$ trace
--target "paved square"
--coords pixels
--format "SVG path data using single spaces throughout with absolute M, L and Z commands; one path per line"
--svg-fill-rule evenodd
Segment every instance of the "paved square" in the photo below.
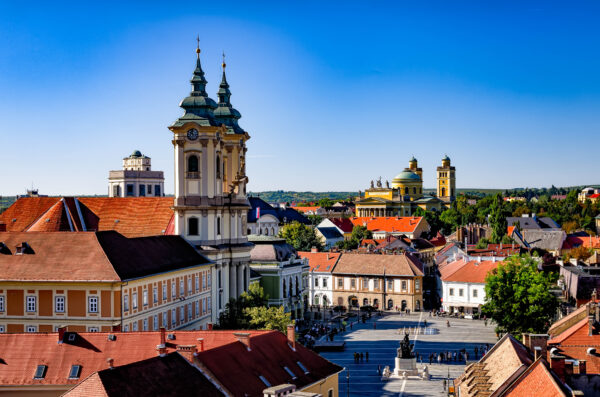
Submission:
M 386 315 L 382 317 L 373 316 L 366 324 L 354 324 L 353 329 L 335 338 L 346 342 L 345 352 L 323 352 L 322 356 L 349 370 L 349 394 L 348 387 L 347 370 L 340 373 L 340 397 L 353 396 L 444 396 L 443 381 L 449 373 L 451 378 L 455 378 L 463 372 L 466 363 L 455 362 L 429 365 L 429 354 L 448 351 L 457 352 L 465 347 L 469 354 L 469 360 L 473 360 L 474 348 L 487 344 L 493 345 L 496 341 L 493 325 L 485 326 L 482 320 L 449 319 L 451 327 L 446 326 L 447 318 L 429 317 L 429 313 L 416 313 L 408 316 L 397 314 Z M 383 382 L 377 372 L 378 364 L 383 368 L 388 365 L 393 372 L 395 359 L 400 340 L 404 336 L 401 330 L 406 327 L 414 327 L 423 324 L 426 320 L 429 327 L 440 331 L 430 335 L 424 334 L 410 335 L 411 343 L 415 344 L 414 351 L 422 356 L 422 363 L 428 365 L 432 380 L 412 380 L 392 379 Z M 369 352 L 369 360 L 358 363 L 354 363 L 353 352 Z M 423 365 L 418 363 L 419 368 Z

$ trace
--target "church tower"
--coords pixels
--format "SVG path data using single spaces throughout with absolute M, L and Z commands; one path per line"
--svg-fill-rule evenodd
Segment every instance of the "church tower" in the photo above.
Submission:
M 451 202 L 455 200 L 456 193 L 455 178 L 455 167 L 451 166 L 451 162 L 450 158 L 446 155 L 442 160 L 442 166 L 437 168 L 437 194 L 438 198 L 445 202 Z
M 247 212 L 250 207 L 246 194 L 246 186 L 248 179 L 245 174 L 246 141 L 251 137 L 236 123 L 241 114 L 231 106 L 229 86 L 226 81 L 224 64 L 218 104 L 207 95 L 205 79 L 200 60 L 200 49 L 198 45 L 196 65 L 191 81 L 192 92 L 179 103 L 185 113 L 169 127 L 173 134 L 175 170 L 174 227 L 175 233 L 182 236 L 200 252 L 215 263 L 212 272 L 212 320 L 214 324 L 230 298 L 236 298 L 247 289 L 249 280 L 250 245 L 246 236 L 246 222 Z

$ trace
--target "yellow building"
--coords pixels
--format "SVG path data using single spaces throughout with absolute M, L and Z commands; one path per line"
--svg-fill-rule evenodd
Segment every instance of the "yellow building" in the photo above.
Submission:
M 456 193 L 455 178 L 455 167 L 451 166 L 451 162 L 450 158 L 446 155 L 442 160 L 442 166 L 437 168 L 437 197 L 447 203 L 451 202 L 455 200 Z
M 361 196 L 356 202 L 356 216 L 361 217 L 394 216 L 411 216 L 417 208 L 421 208 L 427 211 L 431 210 L 440 211 L 444 206 L 442 201 L 435 197 L 423 195 L 423 191 L 422 168 L 418 168 L 418 161 L 413 157 L 409 162 L 409 167 L 405 169 L 393 178 L 391 186 L 387 180 L 384 188 L 380 178 L 377 182 L 371 181 L 371 187 L 365 191 L 364 197 Z

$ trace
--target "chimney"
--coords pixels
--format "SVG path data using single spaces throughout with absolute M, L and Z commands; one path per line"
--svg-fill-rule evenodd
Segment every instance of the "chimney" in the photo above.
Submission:
M 197 338 L 198 345 L 198 350 L 199 352 L 203 352 L 204 350 L 204 338 Z
M 160 344 L 162 345 L 166 345 L 165 331 L 165 327 L 160 327 Z
M 587 373 L 586 364 L 586 360 L 578 360 L 578 373 L 581 374 L 585 374 Z
M 551 352 L 550 361 L 550 367 L 563 382 L 565 381 L 565 357 L 559 354 L 552 354 Z
M 178 345 L 177 348 L 177 352 L 185 358 L 190 362 L 193 362 L 194 356 L 196 352 L 197 354 L 196 345 Z
M 318 251 L 317 247 L 313 246 L 311 248 L 311 253 L 317 253 Z
M 564 363 L 564 374 L 565 378 L 570 377 L 574 374 L 574 361 L 572 360 L 568 360 L 570 361 L 565 360 Z
M 208 323 L 207 326 L 207 330 L 212 331 L 213 329 L 213 325 L 212 323 Z
M 110 369 L 113 369 L 114 367 L 114 360 L 113 358 L 109 358 L 106 360 Z
M 7 225 L 4 223 L 0 222 L 0 232 L 6 232 L 7 230 Z
M 64 326 L 60 326 L 58 329 L 58 343 L 63 343 L 64 337 L 66 331 L 66 327 Z
M 288 342 L 292 348 L 293 349 L 295 350 L 296 337 L 295 336 L 295 325 L 293 324 L 288 324 L 287 327 L 287 336 Z
M 233 335 L 237 338 L 239 342 L 243 343 L 246 347 L 248 351 L 252 351 L 251 350 L 250 333 L 234 333 Z
M 536 346 L 533 348 L 534 354 L 534 360 L 537 361 L 542 355 L 542 348 L 540 346 Z
M 156 346 L 156 351 L 157 349 L 158 354 L 160 357 L 164 357 L 166 355 L 167 351 L 166 345 L 164 344 L 160 344 Z

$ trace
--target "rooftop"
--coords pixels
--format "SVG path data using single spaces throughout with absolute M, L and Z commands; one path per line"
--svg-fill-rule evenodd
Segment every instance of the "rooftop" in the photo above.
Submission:
M 343 253 L 340 257 L 334 269 L 333 274 L 379 275 L 400 276 L 423 276 L 423 264 L 413 256 L 409 254 L 390 255 L 368 254 Z

